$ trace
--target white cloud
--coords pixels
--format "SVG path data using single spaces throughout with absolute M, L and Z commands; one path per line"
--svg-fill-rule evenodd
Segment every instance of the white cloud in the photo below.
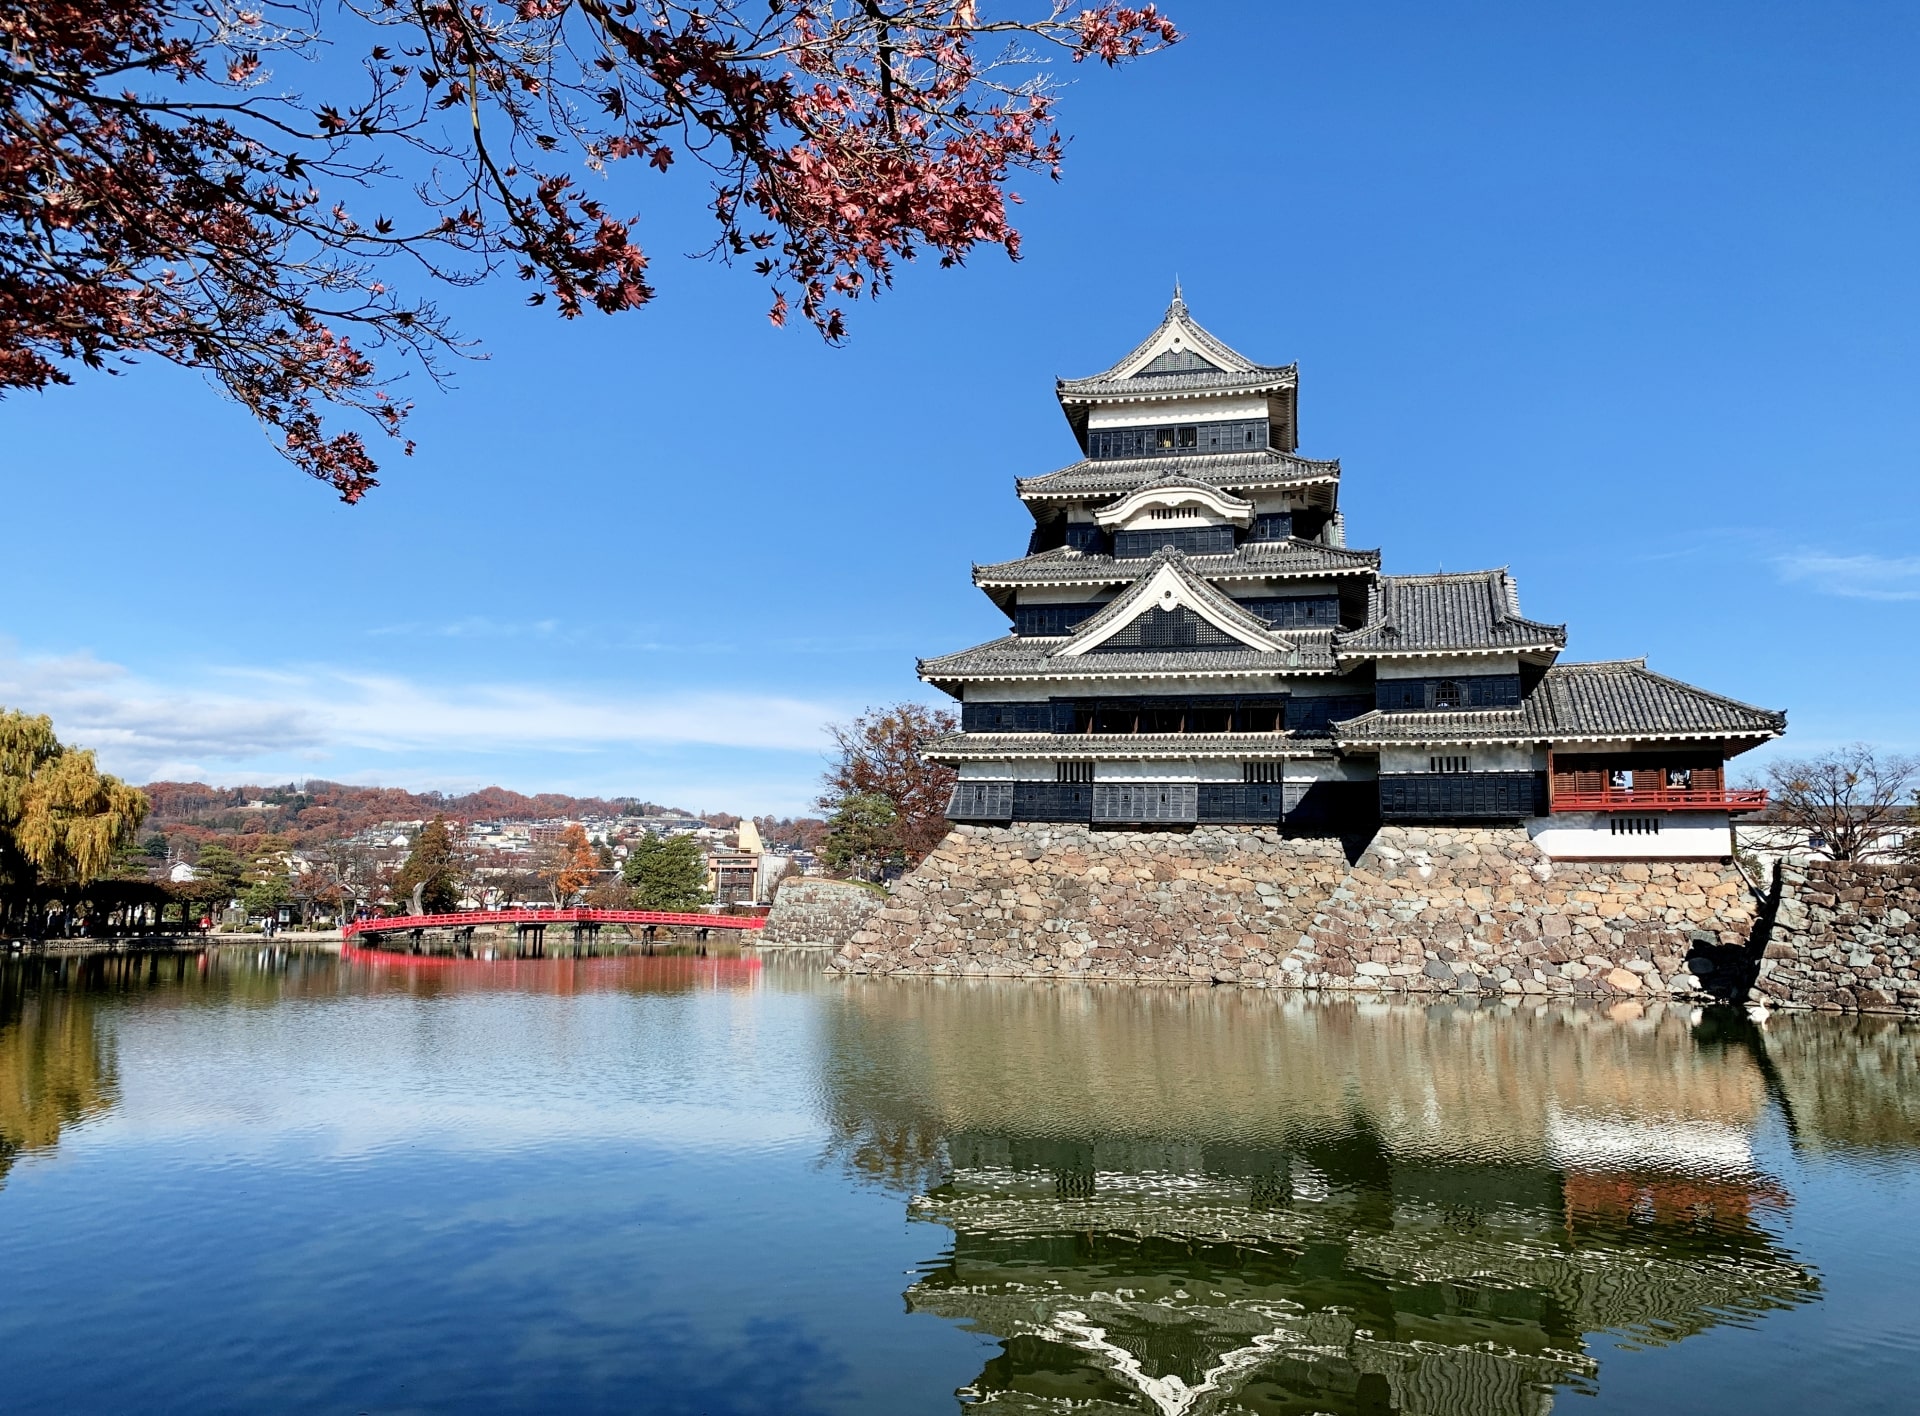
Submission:
M 88 655 L 30 658 L 0 647 L 0 704 L 50 714 L 64 740 L 95 748 L 106 768 L 139 781 L 188 776 L 226 780 L 249 764 L 305 762 L 319 775 L 370 775 L 340 758 L 453 753 L 590 754 L 614 749 L 660 751 L 712 748 L 815 754 L 825 743 L 823 723 L 851 716 L 847 706 L 776 695 L 717 691 L 641 691 L 629 697 L 561 685 L 490 682 L 447 685 L 325 667 L 215 669 L 190 685 L 164 685 Z
M 1795 551 L 1774 556 L 1773 563 L 1782 580 L 1805 584 L 1820 592 L 1841 597 L 1885 601 L 1920 601 L 1920 557 L 1886 557 L 1870 554 L 1839 555 L 1818 551 Z

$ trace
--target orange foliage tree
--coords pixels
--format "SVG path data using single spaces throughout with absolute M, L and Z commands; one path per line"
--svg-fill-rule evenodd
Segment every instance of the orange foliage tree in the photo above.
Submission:
M 599 867 L 599 859 L 582 825 L 575 823 L 567 826 L 558 839 L 550 844 L 545 852 L 540 875 L 548 883 L 557 906 L 566 906 L 592 884 Z
M 922 750 L 934 738 L 959 729 L 959 719 L 952 711 L 913 703 L 901 703 L 885 709 L 871 709 L 848 724 L 829 727 L 840 754 L 826 774 L 818 806 L 835 817 L 855 798 L 879 797 L 893 807 L 892 846 L 909 868 L 926 857 L 950 829 L 945 812 L 957 775 L 952 768 L 926 760 Z

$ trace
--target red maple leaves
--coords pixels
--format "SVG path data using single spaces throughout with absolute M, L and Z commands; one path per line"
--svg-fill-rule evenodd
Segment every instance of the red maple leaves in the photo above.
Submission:
M 720 259 L 748 256 L 773 286 L 776 323 L 797 306 L 830 339 L 845 333 L 844 300 L 885 289 L 898 262 L 927 249 L 952 266 L 983 242 L 1019 255 L 1006 183 L 1020 169 L 1057 174 L 1062 150 L 1049 90 L 1027 45 L 1115 65 L 1179 37 L 1156 8 L 1108 4 L 1075 12 L 1056 0 L 1028 18 L 983 18 L 973 0 L 598 0 L 351 0 L 328 39 L 365 40 L 358 98 L 315 105 L 283 86 L 318 50 L 317 17 L 304 0 L 249 9 L 228 0 L 0 0 L 0 391 L 69 382 L 72 363 L 98 368 L 150 353 L 202 371 L 279 434 L 283 454 L 354 502 L 375 484 L 376 465 L 359 435 L 324 430 L 322 408 L 356 410 L 398 438 L 409 406 L 391 397 L 369 351 L 399 350 L 432 376 L 456 341 L 432 303 L 402 299 L 381 273 L 394 260 L 428 278 L 469 285 L 509 265 L 564 316 L 635 309 L 653 296 L 632 216 L 615 215 L 581 183 L 633 157 L 663 173 L 684 157 L 710 170 Z M 353 203 L 372 200 L 397 208 L 363 223 Z

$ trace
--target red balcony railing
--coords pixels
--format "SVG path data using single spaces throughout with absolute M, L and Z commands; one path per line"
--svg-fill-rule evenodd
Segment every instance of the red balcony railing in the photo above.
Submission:
M 1551 803 L 1552 812 L 1591 811 L 1723 811 L 1734 813 L 1760 811 L 1767 805 L 1766 789 L 1707 789 L 1661 788 L 1636 789 L 1607 787 L 1593 790 L 1555 789 Z

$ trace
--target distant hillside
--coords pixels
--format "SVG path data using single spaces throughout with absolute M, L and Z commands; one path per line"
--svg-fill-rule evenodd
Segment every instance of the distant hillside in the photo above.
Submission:
M 157 782 L 142 787 L 153 807 L 145 831 L 196 838 L 273 833 L 299 845 L 343 838 L 384 822 L 430 818 L 437 813 L 461 822 L 507 818 L 542 818 L 686 813 L 630 798 L 580 798 L 557 794 L 524 795 L 495 786 L 460 795 L 310 781 L 300 785 L 215 787 L 199 783 Z

